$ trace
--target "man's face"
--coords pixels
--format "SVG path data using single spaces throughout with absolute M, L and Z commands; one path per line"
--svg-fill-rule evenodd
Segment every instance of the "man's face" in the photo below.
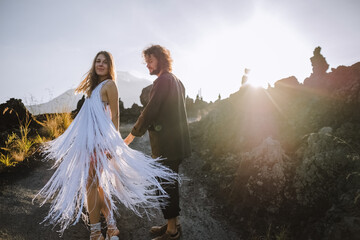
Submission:
M 150 75 L 158 75 L 160 73 L 160 69 L 158 67 L 158 60 L 153 56 L 155 55 L 151 54 L 147 56 L 146 55 L 145 60 L 147 65 L 146 65 L 149 70 Z

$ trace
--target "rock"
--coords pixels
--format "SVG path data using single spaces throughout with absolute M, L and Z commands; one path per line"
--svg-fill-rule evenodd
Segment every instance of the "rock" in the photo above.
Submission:
M 349 67 L 340 66 L 332 71 L 332 72 L 328 74 L 329 88 L 331 92 L 334 96 L 337 99 L 345 101 L 347 103 L 360 103 L 360 62 L 355 64 Z
M 299 204 L 314 207 L 318 207 L 318 210 L 326 208 L 331 202 L 335 201 L 337 196 L 342 193 L 342 190 L 346 184 L 346 177 L 355 166 L 355 162 L 351 160 L 353 155 L 347 145 L 343 143 L 333 136 L 328 134 L 333 130 L 329 127 L 324 127 L 317 133 L 313 133 L 308 136 L 306 142 L 301 146 L 297 152 L 300 163 L 296 170 L 296 173 L 294 181 L 294 186 L 296 190 L 296 197 Z M 344 169 L 348 169 L 348 171 L 344 171 Z
M 360 133 L 360 62 L 350 66 L 340 66 L 327 73 L 328 65 L 324 57 L 320 53 L 320 49 L 316 49 L 312 60 L 314 72 L 303 84 L 299 84 L 295 76 L 279 80 L 274 87 L 262 88 L 254 88 L 246 84 L 228 98 L 217 101 L 207 115 L 192 125 L 192 141 L 197 143 L 198 150 L 208 149 L 206 162 L 203 166 L 209 181 L 213 178 L 214 186 L 221 193 L 225 208 L 232 212 L 231 215 L 235 222 L 242 217 L 256 230 L 260 225 L 262 233 L 270 226 L 288 226 L 291 233 L 291 239 L 337 239 L 338 235 L 346 240 L 345 232 L 349 232 L 351 236 L 357 236 L 357 218 L 360 214 L 360 207 L 353 208 L 355 197 L 359 195 L 360 177 L 360 158 L 359 153 Z M 345 193 L 350 197 L 351 201 L 340 200 Z M 233 160 L 223 157 L 230 154 L 237 156 Z M 229 191 L 229 176 L 235 176 L 231 182 Z M 357 177 L 347 178 L 353 171 Z M 336 211 L 330 211 L 333 204 Z M 344 210 L 344 215 L 339 214 Z
M 85 101 L 85 95 L 83 95 L 81 99 L 78 101 L 76 110 L 79 111 L 80 111 L 80 110 L 82 106 Z
M 20 126 L 20 124 L 25 125 L 27 122 L 31 124 L 29 124 L 29 128 L 34 129 L 40 129 L 41 125 L 35 120 L 33 116 L 26 108 L 21 99 L 17 99 L 11 98 L 11 99 L 0 105 L 0 131 L 4 133 L 13 131 L 14 129 L 19 130 Z M 36 132 L 32 132 L 33 134 Z
M 257 208 L 257 206 L 266 206 L 266 210 L 273 213 L 278 211 L 284 199 L 283 191 L 284 191 L 286 180 L 285 173 L 289 158 L 285 153 L 281 146 L 280 142 L 269 137 L 268 137 L 258 146 L 254 148 L 249 152 L 245 153 L 242 158 L 241 164 L 236 173 L 236 177 L 233 183 L 232 190 L 233 188 L 233 193 L 244 193 L 244 186 L 250 195 L 245 194 L 242 196 L 236 196 L 243 199 L 241 204 L 247 207 Z M 243 206 L 236 206 L 237 210 Z
M 20 124 L 20 122 L 25 122 L 27 118 L 32 120 L 32 115 L 26 108 L 21 99 L 17 99 L 11 98 L 11 99 L 0 105 L 0 131 L 6 131 L 13 128 L 19 128 Z
M 313 52 L 314 56 L 310 58 L 314 75 L 320 75 L 325 74 L 329 67 L 329 65 L 326 60 L 320 52 L 321 51 L 321 47 L 316 47 Z
M 134 103 L 131 108 L 124 109 L 120 109 L 120 122 L 127 123 L 135 123 L 138 118 L 140 115 L 143 108 L 144 107 L 141 107 L 135 103 Z
M 81 99 L 78 101 L 76 109 L 71 112 L 73 118 L 75 118 L 78 113 L 83 105 L 85 101 L 85 95 L 83 95 Z
M 28 133 L 27 137 L 35 137 L 42 126 L 41 125 L 26 108 L 21 99 L 16 99 L 12 98 L 6 102 L 0 105 L 0 147 L 5 147 L 5 141 L 7 141 L 10 134 L 15 133 L 21 138 L 22 134 L 20 131 L 21 127 L 28 127 Z M 0 152 L 5 153 L 3 149 L 0 149 Z
M 319 130 L 319 134 L 331 134 L 333 130 L 332 129 L 331 127 L 324 127 Z
M 296 77 L 295 76 L 291 76 L 291 77 L 286 78 L 276 81 L 274 85 L 275 88 L 286 89 L 295 89 L 299 87 L 300 85 Z
M 150 85 L 144 88 L 143 89 L 140 96 L 140 100 L 141 104 L 145 107 L 149 101 L 150 97 L 150 92 L 152 88 L 153 84 Z
M 313 71 L 310 77 L 305 79 L 304 81 L 304 85 L 308 87 L 315 88 L 320 88 L 320 89 L 327 85 L 326 73 L 327 69 L 328 71 L 329 65 L 326 61 L 326 60 L 320 52 L 321 51 L 321 47 L 316 47 L 313 53 L 313 57 L 310 58 L 312 66 Z
M 360 62 L 356 63 L 349 67 L 345 66 L 340 66 L 336 68 L 332 68 L 330 73 L 326 73 L 328 66 L 325 59 L 321 59 L 323 58 L 321 54 L 317 53 L 316 57 L 320 59 L 315 61 L 312 57 L 313 67 L 313 72 L 310 77 L 304 80 L 304 86 L 310 89 L 315 89 L 318 93 L 331 95 L 335 98 L 346 102 L 347 103 L 360 103 Z

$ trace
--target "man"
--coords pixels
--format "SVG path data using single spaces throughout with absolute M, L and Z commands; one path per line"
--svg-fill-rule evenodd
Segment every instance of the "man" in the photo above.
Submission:
M 161 163 L 174 171 L 178 174 L 179 165 L 184 158 L 189 157 L 191 153 L 189 133 L 185 105 L 185 90 L 183 84 L 176 76 L 171 73 L 172 69 L 172 61 L 169 51 L 163 47 L 158 45 L 154 45 L 143 51 L 143 55 L 150 73 L 159 77 L 153 82 L 153 86 L 150 92 L 150 99 L 139 117 L 132 130 L 125 140 L 127 144 L 131 143 L 135 136 L 141 137 L 148 129 L 153 158 L 159 157 L 164 158 Z M 163 187 L 169 196 L 168 203 L 162 210 L 164 217 L 167 221 L 167 225 L 151 227 L 150 233 L 158 236 L 153 240 L 179 239 L 180 235 L 180 225 L 178 218 L 180 212 L 179 201 L 179 192 L 178 183 L 171 185 L 164 185 Z

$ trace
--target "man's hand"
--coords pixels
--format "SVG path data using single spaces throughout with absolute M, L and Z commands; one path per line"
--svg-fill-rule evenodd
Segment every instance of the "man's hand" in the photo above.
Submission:
M 124 140 L 125 144 L 128 145 L 134 140 L 135 136 L 130 133 Z

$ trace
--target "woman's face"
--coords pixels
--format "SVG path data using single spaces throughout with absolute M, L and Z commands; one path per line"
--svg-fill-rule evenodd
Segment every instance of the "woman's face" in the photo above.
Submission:
M 109 72 L 109 64 L 104 54 L 99 54 L 96 59 L 95 62 L 95 70 L 96 74 L 100 77 L 101 80 L 103 80 L 108 76 Z

